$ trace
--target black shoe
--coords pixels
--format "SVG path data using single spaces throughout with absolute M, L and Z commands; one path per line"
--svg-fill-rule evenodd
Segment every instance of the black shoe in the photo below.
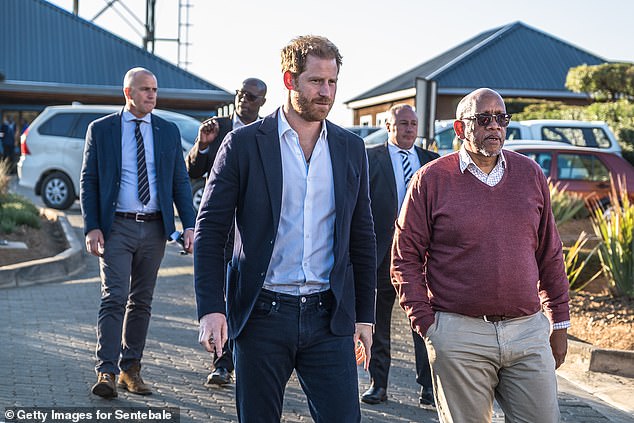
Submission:
M 386 389 L 381 387 L 370 387 L 361 397 L 361 401 L 368 404 L 378 404 L 387 400 L 387 396 Z
M 208 375 L 206 383 L 208 385 L 224 385 L 230 383 L 231 379 L 231 373 L 228 369 L 221 367 L 217 367 L 213 372 Z
M 420 392 L 419 401 L 420 404 L 431 408 L 435 408 L 435 402 L 433 392 L 433 388 L 426 388 L 422 387 Z

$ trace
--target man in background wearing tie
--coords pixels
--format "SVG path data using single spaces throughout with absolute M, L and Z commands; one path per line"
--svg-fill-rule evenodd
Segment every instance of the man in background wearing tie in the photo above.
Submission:
M 389 116 L 386 125 L 388 132 L 388 139 L 386 143 L 368 148 L 369 174 L 371 203 L 377 246 L 377 282 L 376 323 L 369 367 L 371 386 L 361 397 L 362 401 L 369 404 L 377 404 L 387 400 L 388 375 L 391 362 L 391 319 L 396 293 L 390 278 L 391 248 L 394 230 L 394 224 L 403 201 L 408 184 L 415 171 L 428 162 L 438 158 L 437 154 L 413 145 L 417 135 L 418 119 L 412 108 L 405 104 L 398 104 L 391 107 L 388 112 Z M 422 337 L 413 331 L 417 381 L 421 386 L 419 401 L 423 406 L 434 406 L 432 382 L 427 353 Z
M 123 90 L 126 102 L 123 110 L 92 122 L 88 127 L 80 183 L 82 216 L 84 221 L 85 241 L 88 252 L 99 257 L 101 281 L 101 299 L 97 329 L 96 369 L 98 381 L 92 388 L 92 393 L 105 398 L 117 397 L 117 386 L 139 395 L 151 394 L 151 389 L 140 377 L 141 362 L 150 318 L 152 297 L 160 264 L 164 254 L 166 241 L 175 230 L 173 205 L 177 208 L 184 229 L 184 249 L 192 253 L 195 214 L 192 204 L 191 190 L 181 150 L 180 135 L 176 125 L 151 114 L 156 105 L 157 91 L 157 78 L 145 68 L 134 68 L 125 73 Z M 118 385 L 115 385 L 115 374 L 119 374 Z

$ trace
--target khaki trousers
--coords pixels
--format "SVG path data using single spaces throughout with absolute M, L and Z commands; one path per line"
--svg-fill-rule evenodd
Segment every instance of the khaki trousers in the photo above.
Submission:
M 482 319 L 444 312 L 436 312 L 434 324 L 428 329 L 425 339 L 431 366 L 439 417 L 442 423 L 490 423 L 492 418 L 492 406 L 495 397 L 504 412 L 506 422 L 549 423 L 559 422 L 555 364 L 549 343 L 550 323 L 541 312 L 533 315 L 494 323 L 487 322 Z

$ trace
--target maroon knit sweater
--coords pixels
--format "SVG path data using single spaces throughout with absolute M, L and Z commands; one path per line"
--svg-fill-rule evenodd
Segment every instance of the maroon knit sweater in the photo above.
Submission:
M 553 217 L 546 177 L 535 162 L 517 153 L 505 150 L 506 167 L 503 178 L 496 186 L 491 187 L 480 181 L 467 170 L 460 173 L 458 152 L 440 158 L 426 165 L 413 177 L 397 222 L 392 252 L 392 281 L 398 293 L 400 302 L 415 329 L 423 336 L 434 321 L 434 311 L 452 312 L 470 316 L 495 315 L 518 316 L 533 314 L 543 308 L 552 323 L 569 320 L 568 284 L 563 261 L 562 245 Z

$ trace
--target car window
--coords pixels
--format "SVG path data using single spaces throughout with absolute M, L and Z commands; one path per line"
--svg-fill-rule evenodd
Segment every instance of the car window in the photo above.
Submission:
M 507 127 L 506 138 L 508 140 L 517 140 L 521 139 L 521 136 L 520 129 L 518 128 Z
M 81 113 L 70 136 L 76 138 L 85 139 L 86 132 L 89 124 L 93 121 L 97 119 L 107 115 L 107 113 Z
M 47 135 L 68 137 L 73 129 L 75 120 L 77 119 L 78 115 L 77 113 L 58 113 L 51 117 L 39 127 L 38 132 L 43 135 Z
M 557 163 L 558 165 L 558 179 L 584 180 L 598 182 L 609 180 L 609 171 L 601 161 L 593 155 L 583 154 L 559 154 Z
M 602 148 L 610 148 L 611 146 L 611 142 L 608 136 L 604 130 L 603 128 L 592 128 L 592 133 L 595 139 L 595 141 L 598 146 Z
M 194 119 L 188 119 L 182 118 L 175 116 L 171 115 L 169 116 L 161 116 L 165 119 L 174 123 L 178 127 L 181 137 L 193 145 L 196 139 L 198 132 L 199 125 L 200 123 Z
M 546 177 L 550 177 L 550 172 L 552 160 L 552 153 L 546 152 L 522 152 L 520 153 L 536 161 L 540 166 L 542 170 Z
M 599 148 L 609 148 L 611 144 L 606 135 L 601 128 L 585 128 L 567 127 L 545 126 L 542 129 L 542 139 L 546 140 L 564 142 L 577 146 Z
M 453 128 L 447 128 L 449 129 L 436 133 L 435 138 L 436 143 L 438 150 L 453 150 L 453 143 L 455 135 L 455 132 Z

